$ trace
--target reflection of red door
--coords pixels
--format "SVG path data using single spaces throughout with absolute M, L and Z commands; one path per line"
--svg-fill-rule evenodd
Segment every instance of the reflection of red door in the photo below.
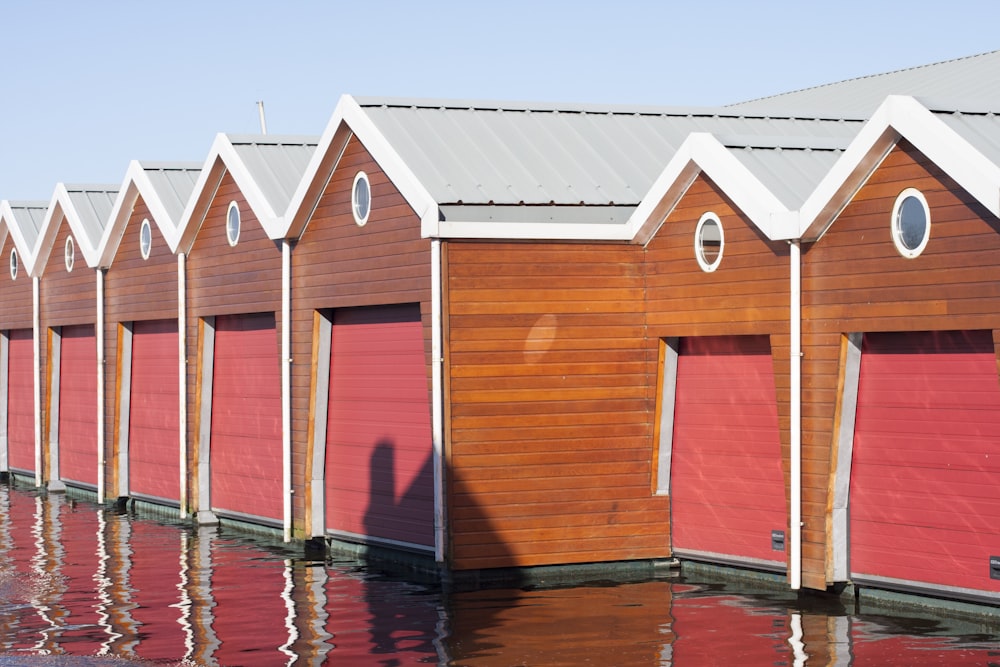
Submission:
M 419 306 L 418 304 L 335 310 L 333 323 L 326 465 L 326 490 L 327 527 L 333 530 L 433 547 L 433 482 L 429 387 Z
M 995 529 L 1000 512 L 1000 385 L 991 331 L 866 334 L 863 342 L 850 490 L 850 568 L 855 577 L 879 577 L 1000 592 L 1000 580 L 990 579 L 990 559 L 1000 553 L 1000 533 Z
M 213 509 L 277 520 L 282 520 L 281 398 L 279 349 L 274 316 L 270 313 L 221 317 L 216 318 L 210 457 L 211 473 L 211 504 Z
M 177 322 L 173 320 L 134 322 L 132 339 L 131 392 L 129 399 L 129 493 L 175 501 L 179 501 L 179 410 Z
M 60 478 L 65 481 L 97 486 L 97 362 L 96 341 L 93 325 L 62 326 L 60 352 L 58 435 Z
M 8 387 L 7 414 L 8 464 L 11 469 L 25 471 L 34 471 L 35 466 L 34 449 L 34 424 L 33 343 L 32 330 L 11 330 L 8 341 Z
M 785 554 L 772 548 L 772 531 L 785 531 L 787 522 L 774 377 L 768 338 L 763 336 L 685 338 L 681 341 L 677 363 L 675 411 L 671 468 L 671 527 L 674 550 L 683 553 L 784 565 Z

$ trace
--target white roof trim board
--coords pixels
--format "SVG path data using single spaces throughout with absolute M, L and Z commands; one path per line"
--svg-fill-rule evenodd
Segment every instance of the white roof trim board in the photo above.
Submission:
M 792 220 L 797 219 L 797 213 L 788 209 L 770 190 L 713 135 L 705 133 L 691 133 L 650 189 L 627 223 L 626 237 L 646 244 L 654 235 L 700 172 L 704 172 L 719 186 L 742 212 L 770 239 L 785 238 L 784 231 Z
M 437 203 L 413 172 L 352 96 L 342 95 L 318 143 L 317 148 L 298 188 L 291 198 L 282 233 L 271 238 L 291 237 L 296 239 L 305 229 L 338 163 L 351 134 L 358 138 L 420 218 L 422 236 L 437 236 L 440 213 Z
M 36 243 L 41 227 L 47 214 L 48 202 L 42 201 L 11 201 L 5 200 L 0 203 L 0 226 L 2 230 L 0 237 L 0 246 L 8 233 L 18 251 L 19 258 L 28 275 L 30 275 Z
M 237 146 L 244 145 L 288 146 L 308 150 L 313 154 L 317 141 L 316 137 L 283 137 L 276 135 L 258 135 L 251 137 L 219 134 L 214 141 L 180 221 L 176 245 L 170 245 L 176 251 L 189 251 L 203 223 L 224 175 L 229 172 L 269 238 L 276 239 L 284 238 L 286 228 L 286 214 L 289 208 L 277 192 L 266 190 L 260 178 L 263 174 L 255 174 Z M 285 175 L 294 178 L 297 184 L 302 182 L 302 170 L 297 173 Z M 311 158 L 304 168 L 311 164 Z
M 118 194 L 117 185 L 68 185 L 60 183 L 56 187 L 38 238 L 28 271 L 33 277 L 40 276 L 49 257 L 60 224 L 65 220 L 69 225 L 77 246 L 89 267 L 94 268 L 98 266 L 100 240 Z
M 169 212 L 163 193 L 150 177 L 150 173 L 165 170 L 174 170 L 191 174 L 195 176 L 200 172 L 201 163 L 147 163 L 133 160 L 130 164 L 122 184 L 113 210 L 99 245 L 100 253 L 100 267 L 105 268 L 110 266 L 116 254 L 127 223 L 131 216 L 137 200 L 141 196 L 153 220 L 172 251 L 176 251 L 179 235 L 179 216 Z M 187 202 L 190 198 L 195 178 L 191 177 L 190 187 L 182 183 L 182 190 L 175 193 Z
M 888 96 L 801 208 L 799 228 L 791 231 L 793 236 L 809 241 L 820 238 L 839 213 L 900 138 L 904 137 L 974 197 L 994 215 L 1000 217 L 1000 167 L 984 155 L 916 99 L 908 96 Z

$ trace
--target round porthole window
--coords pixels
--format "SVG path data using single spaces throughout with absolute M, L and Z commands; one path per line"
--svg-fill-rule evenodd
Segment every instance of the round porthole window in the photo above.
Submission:
M 10 253 L 10 275 L 12 280 L 16 280 L 17 277 L 19 264 L 16 249 L 12 249 Z
M 355 177 L 352 190 L 352 209 L 355 221 L 360 226 L 364 226 L 367 222 L 370 211 L 371 203 L 371 195 L 370 184 L 367 175 L 364 171 L 359 171 Z
M 907 188 L 900 193 L 895 202 L 892 214 L 892 235 L 895 246 L 902 256 L 909 258 L 914 258 L 921 254 L 928 242 L 930 233 L 930 212 L 926 200 L 921 192 L 913 188 Z
M 151 225 L 148 219 L 143 219 L 139 232 L 139 241 L 141 257 L 144 260 L 148 259 L 151 251 L 152 238 Z
M 723 256 L 724 240 L 723 230 L 720 220 L 716 214 L 708 212 L 701 217 L 695 231 L 695 253 L 698 263 L 704 272 L 713 272 L 719 265 Z
M 229 204 L 227 215 L 226 229 L 227 239 L 230 246 L 235 246 L 238 242 L 240 234 L 240 226 L 241 224 L 239 208 L 235 200 Z
M 68 236 L 64 248 L 64 259 L 67 272 L 72 272 L 75 262 L 75 244 L 72 236 Z

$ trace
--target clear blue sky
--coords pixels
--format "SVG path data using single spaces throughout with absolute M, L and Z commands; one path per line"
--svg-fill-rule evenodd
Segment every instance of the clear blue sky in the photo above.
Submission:
M 0 199 L 50 199 L 57 183 L 121 183 L 130 159 L 203 161 L 217 132 L 258 133 L 257 100 L 264 100 L 270 134 L 321 134 L 340 94 L 472 99 L 668 105 L 716 105 L 999 49 L 1000 3 L 995 0 L 778 2 L 639 0 L 392 2 L 380 0 L 0 0 Z

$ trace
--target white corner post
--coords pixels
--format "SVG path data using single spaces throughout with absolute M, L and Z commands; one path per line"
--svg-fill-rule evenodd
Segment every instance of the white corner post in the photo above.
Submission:
M 104 503 L 106 494 L 105 483 L 105 421 L 104 417 L 105 397 L 104 306 L 104 271 L 98 266 L 96 273 L 97 314 L 96 323 L 97 392 L 97 503 Z
M 33 296 L 33 384 L 34 414 L 34 447 L 35 469 L 35 486 L 39 488 L 42 484 L 42 437 L 41 374 L 41 348 L 40 313 L 40 279 L 37 275 L 32 278 Z
M 188 474 L 187 469 L 187 356 L 186 335 L 187 331 L 186 316 L 186 254 L 180 251 L 177 255 L 178 263 L 178 275 L 177 279 L 178 291 L 178 385 L 179 469 L 179 516 L 182 520 L 187 517 Z
M 431 246 L 432 351 L 432 421 L 434 500 L 435 556 L 437 562 L 443 562 L 445 557 L 446 529 L 445 495 L 444 490 L 445 475 L 443 451 L 444 429 L 443 411 L 444 403 L 443 376 L 443 332 L 442 291 L 443 287 L 442 272 L 442 245 L 440 239 L 433 239 Z
M 282 239 L 282 287 L 281 318 L 282 322 L 281 337 L 282 451 L 283 517 L 284 542 L 290 542 L 292 538 L 292 496 L 293 492 L 291 480 L 291 356 L 290 342 L 291 316 L 291 247 L 288 239 Z
M 792 240 L 790 244 L 790 425 L 790 547 L 789 582 L 792 590 L 799 590 L 801 586 L 801 543 L 802 531 L 801 498 L 802 421 L 801 416 L 801 373 L 802 357 L 801 334 L 801 247 L 798 240 Z

